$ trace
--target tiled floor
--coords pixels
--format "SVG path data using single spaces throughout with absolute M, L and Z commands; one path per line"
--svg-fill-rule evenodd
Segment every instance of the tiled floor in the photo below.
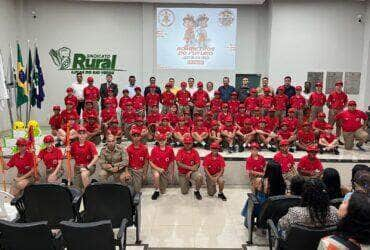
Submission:
M 224 192 L 229 200 L 225 202 L 215 197 L 210 197 L 206 195 L 205 190 L 200 190 L 203 196 L 203 200 L 199 201 L 195 199 L 192 192 L 187 195 L 181 195 L 179 188 L 169 188 L 166 194 L 162 196 L 156 201 L 151 201 L 152 189 L 148 188 L 143 189 L 142 204 L 142 242 L 152 247 L 215 248 L 240 248 L 246 241 L 246 230 L 243 224 L 243 218 L 240 213 L 245 201 L 248 188 L 232 187 L 228 187 Z M 129 243 L 134 242 L 134 231 L 130 230 L 128 237 Z M 256 237 L 256 244 L 267 243 Z

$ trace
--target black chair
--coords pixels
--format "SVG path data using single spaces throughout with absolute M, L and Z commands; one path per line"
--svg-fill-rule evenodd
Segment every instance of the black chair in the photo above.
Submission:
M 109 220 L 103 220 L 103 221 L 87 223 L 77 223 L 66 221 L 60 223 L 61 227 L 63 246 L 70 250 L 115 250 L 116 243 L 115 240 L 112 225 Z M 127 219 L 124 219 L 121 224 L 122 226 L 119 231 L 117 237 L 120 242 L 119 249 L 125 249 L 125 240 L 121 240 L 122 236 L 127 237 L 125 232 Z
M 284 240 L 279 234 L 275 223 L 271 220 L 268 221 L 269 227 L 269 249 L 290 250 L 297 250 L 295 249 L 304 250 L 308 250 L 317 249 L 319 243 L 322 238 L 329 235 L 333 234 L 336 230 L 336 226 L 325 227 L 317 228 L 300 225 L 292 225 Z
M 60 249 L 60 241 L 54 238 L 50 229 L 47 225 L 47 221 L 28 223 L 17 223 L 0 220 L 0 248 L 7 250 L 16 250 L 20 249 L 23 250 L 53 250 Z
M 81 222 L 95 222 L 103 220 L 110 220 L 113 228 L 120 228 L 123 219 L 127 219 L 126 226 L 129 227 L 134 225 L 136 228 L 136 244 L 140 244 L 140 234 L 141 212 L 141 193 L 136 193 L 133 198 L 132 193 L 128 187 L 120 184 L 106 183 L 101 183 L 95 182 L 86 187 L 83 197 L 84 210 L 81 214 Z
M 66 220 L 77 220 L 82 195 L 75 192 L 75 197 L 69 188 L 63 185 L 53 184 L 35 184 L 26 187 L 21 197 L 13 199 L 11 203 L 13 205 L 17 208 L 20 217 L 16 219 L 16 222 L 30 222 L 47 221 L 50 228 L 55 229 L 59 228 L 59 222 Z
M 247 245 L 253 245 L 253 231 L 254 225 L 261 229 L 267 229 L 268 225 L 267 220 L 270 219 L 274 222 L 277 223 L 279 219 L 287 213 L 290 207 L 299 206 L 301 203 L 301 196 L 284 195 L 274 196 L 270 197 L 263 203 L 259 213 L 257 216 L 254 212 L 256 206 L 259 205 L 259 202 L 255 195 L 249 192 L 248 197 L 247 218 L 248 236 Z
M 330 205 L 336 207 L 338 209 L 341 204 L 342 204 L 343 200 L 343 198 L 338 198 L 330 200 Z

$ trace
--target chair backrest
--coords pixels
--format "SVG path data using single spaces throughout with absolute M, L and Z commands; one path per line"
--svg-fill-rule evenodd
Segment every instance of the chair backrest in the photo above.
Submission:
M 336 227 L 334 226 L 318 228 L 309 227 L 301 225 L 292 225 L 288 233 L 287 232 L 287 237 L 284 246 L 286 246 L 286 249 L 297 250 L 295 249 L 304 250 L 308 250 L 317 249 L 320 239 L 331 234 L 336 231 Z
M 84 211 L 82 217 L 83 222 L 93 222 L 103 220 L 110 220 L 114 229 L 120 227 L 123 218 L 126 218 L 128 221 L 127 225 L 129 226 L 133 224 L 133 217 L 134 209 L 133 202 L 130 189 L 127 187 L 120 184 L 106 183 L 91 183 L 85 190 L 83 195 Z
M 61 227 L 63 241 L 68 250 L 115 250 L 115 244 L 114 235 L 113 231 L 112 226 L 109 220 L 105 220 L 103 221 L 87 223 L 76 223 L 72 222 L 64 221 L 60 223 Z
M 281 195 L 277 196 L 273 196 L 268 198 L 263 204 L 260 212 L 258 216 L 257 225 L 260 228 L 267 228 L 267 220 L 270 219 L 275 223 L 273 224 L 277 224 L 278 220 L 287 213 L 290 207 L 299 206 L 301 203 L 301 197 L 299 196 L 287 195 Z
M 15 250 L 19 249 L 26 250 L 48 250 L 55 249 L 53 241 L 53 237 L 51 232 L 48 226 L 46 221 L 29 223 L 16 223 L 0 220 L 0 243 L 1 249 L 6 249 Z
M 60 221 L 74 219 L 76 216 L 75 212 L 73 208 L 73 196 L 71 192 L 67 187 L 55 184 L 34 184 L 26 187 L 24 191 L 23 198 L 24 205 L 25 209 L 24 214 L 22 220 L 26 222 L 47 221 L 50 228 L 57 228 Z
M 330 200 L 330 205 L 331 205 L 337 208 L 337 210 L 342 203 L 343 202 L 343 198 L 337 198 L 335 199 Z

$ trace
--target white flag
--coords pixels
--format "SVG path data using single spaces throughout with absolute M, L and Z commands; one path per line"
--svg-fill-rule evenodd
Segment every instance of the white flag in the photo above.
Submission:
M 0 110 L 2 111 L 4 108 L 6 104 L 7 99 L 9 99 L 8 91 L 6 87 L 5 77 L 4 68 L 3 58 L 1 52 L 0 53 Z

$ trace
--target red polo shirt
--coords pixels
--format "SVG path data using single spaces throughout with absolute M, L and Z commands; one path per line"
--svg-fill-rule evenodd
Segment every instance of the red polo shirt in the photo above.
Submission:
M 280 151 L 276 153 L 274 157 L 274 161 L 275 161 L 280 164 L 281 168 L 283 174 L 289 172 L 290 169 L 293 165 L 294 167 L 294 158 L 292 154 L 290 153 L 288 153 L 284 154 Z
M 193 148 L 192 148 L 189 150 L 185 150 L 184 148 L 180 148 L 177 153 L 176 157 L 176 161 L 184 164 L 187 166 L 192 166 L 200 163 L 200 158 L 198 152 Z M 186 174 L 191 171 L 189 170 L 178 166 L 178 172 L 181 174 Z
M 207 133 L 209 132 L 207 128 L 208 127 L 202 126 L 193 126 L 192 128 L 192 132 L 197 132 L 198 134 Z
M 223 131 L 232 132 L 236 132 L 237 130 L 237 126 L 233 125 L 228 126 L 226 125 L 222 125 L 220 130 Z
M 214 156 L 212 153 L 208 153 L 210 154 L 206 155 L 203 161 L 203 167 L 208 170 L 208 172 L 212 175 L 214 175 L 220 172 L 226 165 L 223 157 L 219 154 L 216 155 L 218 156 Z
M 321 133 L 320 138 L 321 138 L 325 139 L 328 143 L 332 143 L 337 137 L 336 135 L 329 133 L 323 132 L 325 133 Z
M 282 139 L 287 140 L 291 137 L 293 133 L 288 130 L 284 131 L 283 130 L 279 130 L 277 134 L 277 135 L 281 137 Z
M 174 130 L 174 132 L 181 133 L 179 134 L 183 135 L 187 133 L 190 133 L 190 127 L 185 125 L 183 126 L 181 126 L 177 125 Z
M 218 98 L 213 98 L 210 104 L 211 110 L 212 112 L 216 113 L 221 111 L 222 99 Z
M 85 87 L 83 91 L 85 101 L 86 100 L 92 100 L 96 101 L 99 100 L 100 96 L 100 92 L 98 88 L 94 86 L 89 86 Z
M 106 122 L 110 120 L 112 118 L 117 118 L 117 114 L 115 109 L 109 108 L 110 109 L 106 108 L 102 110 L 101 113 L 102 122 Z
M 66 109 L 62 111 L 60 115 L 61 115 L 61 118 L 63 123 L 68 123 L 66 122 L 72 119 L 79 118 L 79 116 L 76 110 L 74 109 L 73 109 L 69 111 Z
M 315 142 L 315 135 L 313 131 L 311 130 L 310 130 L 306 132 L 302 130 L 300 130 L 299 132 L 298 130 L 297 138 L 299 142 L 306 144 L 310 144 Z
M 39 152 L 38 157 L 39 158 L 43 161 L 47 169 L 54 169 L 57 167 L 58 163 L 58 161 L 63 159 L 63 156 L 62 151 L 58 148 L 53 146 L 50 150 L 50 151 L 46 148 L 43 149 Z
M 324 93 L 314 92 L 310 95 L 309 100 L 310 104 L 313 106 L 321 107 L 324 106 L 324 105 L 326 101 L 326 97 Z
M 87 132 L 92 133 L 101 128 L 100 127 L 100 126 L 98 122 L 91 123 L 87 122 L 85 123 L 84 124 L 85 129 L 86 127 Z
M 133 104 L 133 106 L 135 110 L 139 110 L 144 109 L 145 105 L 145 100 L 144 96 L 140 95 L 137 95 L 133 96 L 131 100 Z
M 51 118 L 50 116 L 49 122 L 49 126 L 50 124 L 51 128 L 57 130 L 61 128 L 62 120 L 62 118 L 60 114 L 58 115 L 53 115 Z
M 76 96 L 75 95 L 69 96 L 67 95 L 64 99 L 66 105 L 68 101 L 74 102 L 73 103 L 73 108 L 75 109 L 77 106 L 78 101 Z
M 185 90 L 180 90 L 176 93 L 177 101 L 178 99 L 178 104 L 182 106 L 186 106 L 188 105 L 190 100 L 191 100 L 191 95 L 189 91 Z
M 296 109 L 297 110 L 302 110 L 306 103 L 306 102 L 305 98 L 301 95 L 295 95 L 290 98 L 290 103 L 291 107 Z
M 144 167 L 145 161 L 149 159 L 149 155 L 147 147 L 143 144 L 141 143 L 136 147 L 135 148 L 134 144 L 130 144 L 127 148 L 126 150 L 127 150 L 129 160 L 128 165 L 131 168 L 137 170 L 137 169 L 141 169 Z
M 89 109 L 85 108 L 83 111 L 82 116 L 83 120 L 87 120 L 89 115 L 93 115 L 97 117 L 99 116 L 97 115 L 99 115 L 97 110 L 94 108 Z
M 275 104 L 275 108 L 277 111 L 286 110 L 287 105 L 289 101 L 288 95 L 287 97 L 285 94 L 278 94 L 274 96 Z
M 131 99 L 129 96 L 122 96 L 119 101 L 119 107 L 123 110 L 127 109 L 126 108 L 126 103 L 132 100 Z
M 161 114 L 157 112 L 157 113 L 152 112 L 152 114 L 151 112 L 148 116 L 147 114 L 146 122 L 147 120 L 147 125 L 154 124 L 155 124 L 161 120 L 162 116 Z
M 138 115 L 134 109 L 133 109 L 130 111 L 122 112 L 122 119 L 124 123 L 131 124 L 135 122 Z
M 107 100 L 110 101 L 111 105 L 111 108 L 116 109 L 117 109 L 118 105 L 118 102 L 116 97 L 107 97 L 103 99 L 103 103 L 105 103 Z
M 303 157 L 302 157 L 298 165 L 297 169 L 306 170 L 304 171 L 309 171 L 314 172 L 312 171 L 318 170 L 321 172 L 323 169 L 323 167 L 321 162 L 316 156 L 313 161 L 309 160 L 308 156 L 307 155 Z
M 174 160 L 175 158 L 173 149 L 169 146 L 165 146 L 164 150 L 161 149 L 160 146 L 154 146 L 152 150 L 149 158 L 152 163 L 156 165 L 156 166 L 165 170 L 167 170 L 169 166 Z
M 27 151 L 21 158 L 20 153 L 18 153 L 14 154 L 8 162 L 7 165 L 9 168 L 16 167 L 20 175 L 24 175 L 26 174 L 33 169 L 34 162 L 33 159 L 33 154 Z
M 209 101 L 210 101 L 209 96 L 207 92 L 203 90 L 197 90 L 193 95 L 192 99 L 193 99 L 194 106 L 198 108 L 204 108 Z
M 146 103 L 148 107 L 152 107 L 159 104 L 160 98 L 159 94 L 155 93 L 148 93 L 145 97 Z
M 166 91 L 162 93 L 161 98 L 161 102 L 164 106 L 168 106 L 168 107 L 172 106 L 175 102 L 175 96 L 172 92 L 168 92 Z
M 346 93 L 342 91 L 340 92 L 334 91 L 328 96 L 327 103 L 329 104 L 329 108 L 332 109 L 339 109 L 339 110 L 343 109 L 346 105 L 348 101 L 348 97 Z
M 262 173 L 264 170 L 265 164 L 266 166 L 266 161 L 264 157 L 263 156 L 258 154 L 258 155 L 256 159 L 251 156 L 247 157 L 246 160 L 246 170 L 249 171 L 253 171 Z
M 230 112 L 233 114 L 236 114 L 238 111 L 239 106 L 240 102 L 237 100 L 230 100 L 228 103 Z
M 259 101 L 258 97 L 250 96 L 246 98 L 244 102 L 245 106 L 247 110 L 253 110 L 255 108 L 259 106 Z
M 341 125 L 344 132 L 354 132 L 360 128 L 362 127 L 362 120 L 367 121 L 368 117 L 367 116 L 363 111 L 357 110 L 352 111 L 346 110 L 336 115 L 336 120 L 340 120 L 341 121 Z
M 284 118 L 283 118 L 282 122 L 284 122 L 288 123 L 288 130 L 292 132 L 296 130 L 298 127 L 298 123 L 299 123 L 298 119 L 294 117 L 295 118 L 286 117 Z
M 98 154 L 95 144 L 89 141 L 85 141 L 83 145 L 80 145 L 80 141 L 76 141 L 71 144 L 71 155 L 75 160 L 75 166 L 87 166 L 92 160 L 94 156 Z
M 259 97 L 260 107 L 261 107 L 265 109 L 268 109 L 274 106 L 274 97 L 269 95 L 268 96 L 262 95 Z
M 172 133 L 173 131 L 172 127 L 169 125 L 165 126 L 161 125 L 158 125 L 156 129 L 156 131 L 162 134 L 165 134 L 169 132 Z

